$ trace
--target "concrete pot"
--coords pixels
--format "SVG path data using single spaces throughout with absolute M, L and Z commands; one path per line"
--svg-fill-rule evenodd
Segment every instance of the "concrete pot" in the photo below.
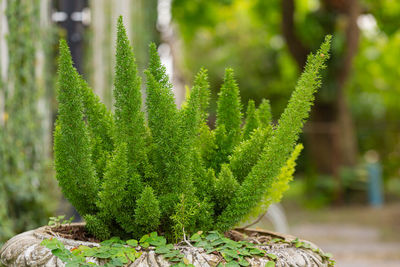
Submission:
M 59 237 L 49 226 L 44 226 L 37 229 L 25 232 L 15 236 L 5 243 L 0 252 L 0 260 L 2 264 L 9 267 L 40 266 L 66 266 L 63 262 L 51 254 L 50 250 L 40 245 L 42 239 L 57 238 L 69 249 L 83 245 L 92 247 L 100 245 L 98 243 L 81 241 Z M 276 263 L 276 267 L 313 267 L 311 266 L 323 267 L 328 266 L 328 262 L 321 257 L 319 253 L 314 252 L 310 249 L 302 248 L 297 248 L 290 243 L 295 237 L 267 231 L 246 229 L 247 230 L 238 230 L 251 238 L 252 235 L 257 234 L 257 240 L 254 239 L 255 242 L 260 243 L 259 247 L 269 253 L 275 254 L 278 258 Z M 175 245 L 194 266 L 216 266 L 221 260 L 220 256 L 213 254 L 206 254 L 203 248 L 192 247 L 185 245 Z M 154 251 L 144 251 L 142 255 L 135 262 L 127 264 L 126 266 L 150 267 L 165 266 L 170 266 L 170 263 L 161 256 L 154 253 Z M 250 266 L 264 266 L 268 262 L 268 258 L 256 257 L 249 260 Z M 281 243 L 263 244 L 263 237 L 265 241 L 274 238 L 281 238 L 289 243 Z M 83 223 L 71 224 L 75 227 L 84 227 Z M 94 258 L 89 260 L 100 265 L 101 262 Z M 316 248 L 315 244 L 302 240 L 304 242 L 310 244 L 311 248 Z

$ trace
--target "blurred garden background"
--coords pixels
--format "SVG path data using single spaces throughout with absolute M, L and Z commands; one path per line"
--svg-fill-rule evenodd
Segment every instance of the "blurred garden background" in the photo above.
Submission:
M 263 97 L 271 101 L 274 118 L 278 118 L 286 104 L 305 62 L 307 54 L 317 48 L 327 34 L 333 34 L 332 56 L 324 75 L 322 89 L 317 95 L 311 118 L 305 127 L 301 142 L 305 148 L 298 162 L 296 176 L 277 213 L 284 211 L 281 220 L 267 219 L 278 215 L 265 216 L 256 226 L 281 230 L 315 242 L 325 250 L 334 254 L 339 266 L 400 266 L 400 62 L 400 1 L 392 0 L 124 0 L 0 0 L 0 245 L 13 235 L 46 224 L 49 216 L 64 214 L 70 216 L 74 213 L 62 197 L 55 180 L 52 156 L 52 135 L 57 107 L 55 98 L 58 42 L 60 38 L 67 38 L 76 67 L 107 106 L 111 108 L 113 80 L 114 53 L 117 16 L 122 15 L 132 42 L 140 73 L 147 67 L 147 49 L 150 42 L 155 42 L 170 75 L 177 104 L 181 104 L 195 74 L 202 67 L 208 68 L 213 95 L 211 117 L 215 111 L 216 92 L 221 84 L 225 67 L 232 67 L 235 71 L 242 95 L 244 111 L 249 99 L 254 99 L 258 105 Z

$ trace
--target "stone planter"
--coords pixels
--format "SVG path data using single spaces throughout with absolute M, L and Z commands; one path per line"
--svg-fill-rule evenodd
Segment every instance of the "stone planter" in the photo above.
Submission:
M 65 266 L 59 259 L 51 254 L 50 250 L 40 245 L 41 241 L 52 237 L 56 237 L 69 249 L 80 245 L 91 246 L 99 246 L 97 243 L 80 241 L 60 237 L 53 232 L 51 227 L 46 226 L 22 233 L 12 238 L 4 244 L 0 251 L 0 259 L 2 264 L 12 267 L 37 266 Z M 270 253 L 274 254 L 278 257 L 276 267 L 296 266 L 294 267 L 328 266 L 328 262 L 321 257 L 319 253 L 313 252 L 312 249 L 302 248 L 296 248 L 291 242 L 296 237 L 266 231 L 246 229 L 247 230 L 230 231 L 239 235 L 245 234 L 249 240 L 260 244 L 259 247 Z M 186 258 L 196 266 L 216 266 L 222 259 L 219 255 L 213 254 L 206 254 L 202 248 L 190 247 L 186 245 L 176 245 L 176 247 L 184 254 Z M 154 254 L 154 251 L 144 251 L 142 255 L 134 262 L 126 266 L 132 266 L 145 267 L 150 266 L 155 267 L 160 266 L 171 266 L 161 255 Z M 250 266 L 265 266 L 268 258 L 256 257 L 249 260 Z M 266 244 L 262 243 L 273 238 L 280 238 L 288 242 Z M 98 264 L 102 264 L 98 260 L 93 258 L 90 261 Z M 75 227 L 84 227 L 84 224 L 71 224 Z M 311 245 L 311 248 L 316 248 L 315 245 L 307 241 L 302 241 Z

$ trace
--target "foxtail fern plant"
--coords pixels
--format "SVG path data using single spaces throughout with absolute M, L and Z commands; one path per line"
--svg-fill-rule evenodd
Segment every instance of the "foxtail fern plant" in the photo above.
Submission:
M 121 237 L 137 237 L 152 231 L 158 231 L 171 239 L 180 238 L 183 233 L 214 229 L 225 231 L 237 225 L 243 220 L 266 209 L 269 204 L 280 199 L 293 173 L 295 161 L 301 149 L 296 143 L 313 102 L 314 94 L 320 85 L 320 73 L 329 57 L 330 37 L 328 36 L 318 52 L 309 56 L 307 64 L 294 91 L 287 107 L 276 125 L 272 124 L 269 102 L 265 99 L 257 109 L 253 101 L 249 102 L 245 118 L 243 118 L 239 89 L 232 69 L 227 69 L 222 87 L 218 97 L 216 128 L 212 131 L 207 124 L 210 91 L 206 70 L 202 69 L 196 77 L 190 95 L 181 109 L 177 108 L 169 79 L 157 53 L 155 44 L 150 44 L 150 62 L 146 74 L 146 105 L 142 108 L 141 80 L 121 17 L 118 22 L 114 95 L 115 101 L 113 114 L 102 104 L 74 69 L 66 42 L 61 40 L 60 47 L 58 93 L 59 111 L 55 133 L 55 162 L 58 180 L 64 194 L 86 220 L 88 231 L 103 240 L 115 234 Z

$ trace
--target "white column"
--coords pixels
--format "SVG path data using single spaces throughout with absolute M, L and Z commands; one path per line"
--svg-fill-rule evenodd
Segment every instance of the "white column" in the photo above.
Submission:
M 96 94 L 104 101 L 104 96 L 105 84 L 104 82 L 105 64 L 103 55 L 106 51 L 103 50 L 103 45 L 104 41 L 107 36 L 105 30 L 104 7 L 104 1 L 108 0 L 97 0 L 90 2 L 91 14 L 92 41 L 91 43 L 93 51 L 92 58 L 93 61 L 91 65 L 93 76 L 92 84 L 91 85 Z
M 40 91 L 38 101 L 38 112 L 41 119 L 43 139 L 43 152 L 46 157 L 50 156 L 52 152 L 51 133 L 52 126 L 51 109 L 51 100 L 47 98 L 46 91 L 46 75 L 50 75 L 50 73 L 46 73 L 45 57 L 45 53 L 44 49 L 48 49 L 48 47 L 43 46 L 47 44 L 40 41 L 36 45 L 36 65 L 35 72 L 37 84 Z M 40 19 L 40 30 L 39 28 L 41 39 L 39 40 L 44 40 L 44 42 L 47 42 L 46 37 L 47 32 L 51 26 L 51 17 L 50 0 L 40 0 L 40 9 L 39 13 Z
M 180 60 L 180 56 L 182 53 L 178 38 L 174 29 L 172 22 L 172 0 L 158 0 L 157 13 L 158 11 L 157 24 L 157 29 L 160 31 L 161 35 L 162 42 L 158 49 L 159 55 L 162 62 L 165 66 L 171 82 L 173 86 L 173 91 L 175 98 L 175 102 L 179 108 L 181 104 L 185 98 L 185 91 L 183 77 L 181 70 L 179 66 Z

